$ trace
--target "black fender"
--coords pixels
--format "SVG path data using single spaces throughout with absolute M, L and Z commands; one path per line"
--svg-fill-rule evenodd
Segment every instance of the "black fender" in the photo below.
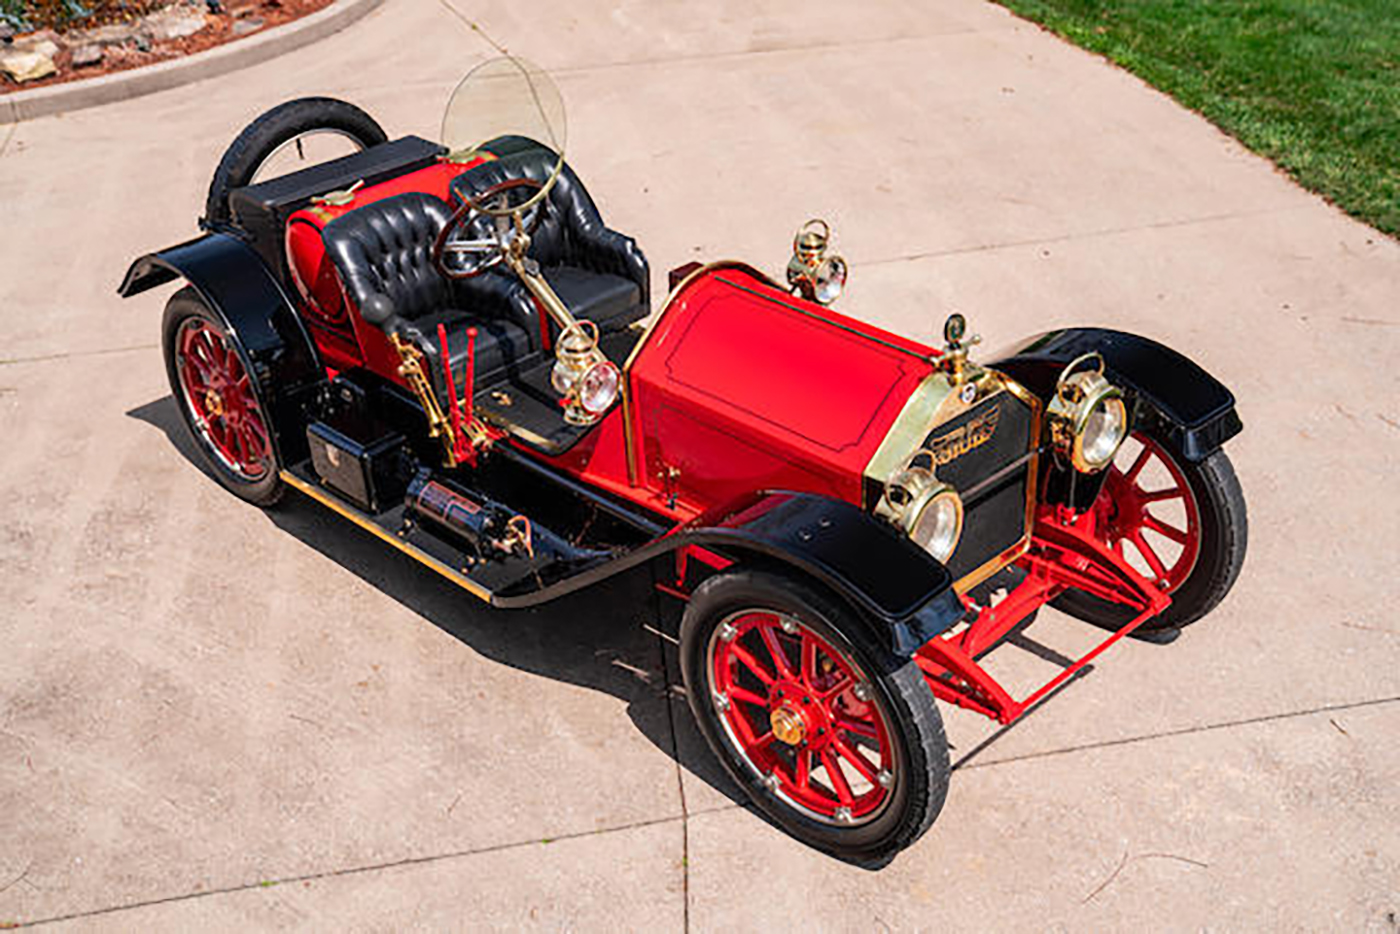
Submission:
M 894 652 L 906 656 L 962 619 L 966 610 L 948 569 L 899 531 L 848 502 L 810 493 L 779 491 L 753 494 L 737 502 L 709 512 L 629 552 L 537 591 L 493 595 L 492 602 L 499 606 L 529 606 L 590 585 L 643 562 L 687 546 L 701 546 L 740 562 L 755 559 L 767 564 L 783 566 L 816 581 L 852 607 L 873 626 Z
M 1235 409 L 1235 398 L 1228 388 L 1185 355 L 1148 338 L 1125 332 L 1099 328 L 1070 328 L 1033 336 L 999 359 L 985 364 L 1010 376 L 1049 402 L 1062 367 L 1083 354 L 1096 351 L 1103 357 L 1106 377 L 1123 391 L 1138 423 L 1151 418 L 1184 459 L 1199 463 L 1241 431 L 1243 426 Z
M 284 464 L 306 457 L 304 403 L 327 379 L 315 346 L 292 302 L 256 251 L 235 236 L 214 232 L 139 258 L 133 262 L 117 292 L 125 298 L 180 278 L 187 280 L 243 348 L 245 367 L 255 376 L 259 397 L 271 418 L 274 441 Z

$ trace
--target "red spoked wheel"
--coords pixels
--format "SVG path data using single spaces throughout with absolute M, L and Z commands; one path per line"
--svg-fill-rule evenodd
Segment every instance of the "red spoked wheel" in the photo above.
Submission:
M 266 506 L 281 493 L 277 456 L 257 388 L 235 338 L 191 289 L 183 289 L 171 298 L 166 310 L 164 347 L 170 382 L 190 434 L 211 470 L 222 484 L 244 498 Z
M 777 795 L 817 820 L 845 825 L 868 821 L 878 812 L 895 780 L 886 717 L 873 702 L 873 689 L 861 668 L 793 616 L 750 608 L 730 615 L 713 630 L 710 642 L 710 689 L 726 732 L 745 764 Z
M 941 720 L 925 681 L 912 660 L 895 656 L 853 612 L 798 579 L 769 572 L 737 570 L 713 577 L 695 590 L 681 627 L 681 658 L 690 704 L 703 734 L 727 771 L 768 817 L 793 836 L 846 860 L 880 865 L 921 836 L 941 809 L 948 782 L 948 755 Z
M 1162 446 L 1143 433 L 1129 438 L 1108 471 L 1101 494 L 1094 503 L 1092 517 L 1097 535 L 1137 568 L 1141 573 L 1167 593 L 1177 590 L 1194 569 L 1200 551 L 1201 519 L 1199 506 L 1183 469 Z
M 1223 599 L 1240 573 L 1247 545 L 1247 514 L 1242 492 L 1229 459 L 1221 450 L 1198 462 L 1187 461 L 1163 437 L 1140 428 L 1125 441 L 1105 477 L 1099 496 L 1082 520 L 1099 539 L 1117 551 L 1126 562 L 1172 597 L 1172 604 L 1160 615 L 1142 624 L 1143 631 L 1178 629 L 1199 619 Z M 1053 601 L 1055 606 L 1077 617 L 1106 628 L 1121 628 L 1136 612 L 1072 590 Z
M 215 325 L 197 318 L 189 318 L 181 325 L 177 338 L 180 381 L 184 400 L 195 420 L 197 428 L 226 467 L 246 480 L 257 481 L 267 475 L 272 459 L 270 438 L 248 374 L 226 334 Z

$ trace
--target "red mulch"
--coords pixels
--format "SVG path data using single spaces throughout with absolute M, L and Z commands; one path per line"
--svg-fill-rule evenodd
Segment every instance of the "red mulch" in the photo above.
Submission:
M 335 0 L 262 0 L 253 4 L 240 4 L 235 15 L 227 12 L 219 15 L 206 14 L 207 27 L 193 35 L 177 39 L 152 41 L 148 51 L 141 51 L 131 44 L 105 47 L 103 60 L 96 65 L 74 69 L 71 65 L 71 49 L 65 47 L 54 59 L 59 72 L 47 78 L 16 84 L 5 77 L 0 77 L 0 95 L 124 71 L 201 52 L 228 42 L 258 35 L 269 29 L 295 20 L 329 6 Z M 263 26 L 242 36 L 234 36 L 232 30 L 236 20 L 255 17 L 264 20 Z

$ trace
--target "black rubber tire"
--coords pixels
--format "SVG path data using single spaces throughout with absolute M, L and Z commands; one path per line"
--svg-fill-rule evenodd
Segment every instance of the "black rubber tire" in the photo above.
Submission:
M 222 223 L 230 220 L 228 197 L 230 191 L 250 183 L 262 163 L 281 145 L 299 134 L 318 129 L 335 129 L 348 134 L 365 148 L 386 142 L 387 136 L 378 123 L 360 108 L 341 100 L 322 97 L 307 97 L 286 102 L 264 113 L 246 127 L 226 150 L 215 172 L 208 191 L 205 214 L 205 223 Z
M 709 746 L 729 774 L 768 819 L 786 833 L 839 859 L 869 868 L 881 867 L 927 832 L 944 805 L 950 774 L 948 747 L 941 718 L 933 696 L 914 661 L 896 656 L 872 636 L 866 624 L 834 597 L 791 576 L 763 570 L 735 570 L 709 578 L 696 589 L 686 609 L 680 628 L 680 659 L 690 707 Z M 707 684 L 705 659 L 712 631 L 731 612 L 752 607 L 768 608 L 790 614 L 858 662 L 876 687 L 876 698 L 891 725 L 897 776 L 890 805 L 872 822 L 847 828 L 836 827 L 813 820 L 776 797 L 738 756 L 723 733 Z
M 1245 499 L 1231 462 L 1223 450 L 1218 450 L 1199 463 L 1188 462 L 1161 437 L 1151 432 L 1143 432 L 1160 446 L 1164 455 L 1172 457 L 1195 497 L 1201 521 L 1200 551 L 1192 572 L 1171 595 L 1172 603 L 1164 613 L 1145 622 L 1137 631 L 1142 633 L 1178 630 L 1202 619 L 1225 598 L 1238 578 L 1246 556 L 1248 540 L 1248 519 Z M 1077 618 L 1106 629 L 1116 630 L 1127 624 L 1136 614 L 1128 608 L 1105 602 L 1078 591 L 1069 591 L 1052 602 L 1052 606 Z
M 253 373 L 248 357 L 235 336 L 230 334 L 222 318 L 208 307 L 195 289 L 187 286 L 176 292 L 167 303 L 162 322 L 162 349 L 171 390 L 188 435 L 205 468 L 220 484 L 240 498 L 260 507 L 269 507 L 281 500 L 286 487 L 280 476 L 281 463 L 274 445 L 271 464 L 266 475 L 258 480 L 250 481 L 231 470 L 212 450 L 209 441 L 199 429 L 194 414 L 190 411 L 178 373 L 176 340 L 181 324 L 192 317 L 198 317 L 221 331 L 237 350 L 246 372 Z M 266 419 L 266 396 L 254 379 L 253 392 Z

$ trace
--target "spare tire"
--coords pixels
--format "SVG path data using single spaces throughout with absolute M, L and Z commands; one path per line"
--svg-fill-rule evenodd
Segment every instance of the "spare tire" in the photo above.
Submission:
M 230 221 L 228 195 L 232 190 L 252 183 L 265 162 L 284 145 L 300 137 L 316 131 L 329 131 L 345 136 L 361 150 L 387 142 L 387 136 L 378 123 L 360 108 L 341 100 L 322 97 L 309 97 L 286 102 L 262 114 L 241 132 L 225 152 L 215 172 L 209 188 L 203 226 Z

